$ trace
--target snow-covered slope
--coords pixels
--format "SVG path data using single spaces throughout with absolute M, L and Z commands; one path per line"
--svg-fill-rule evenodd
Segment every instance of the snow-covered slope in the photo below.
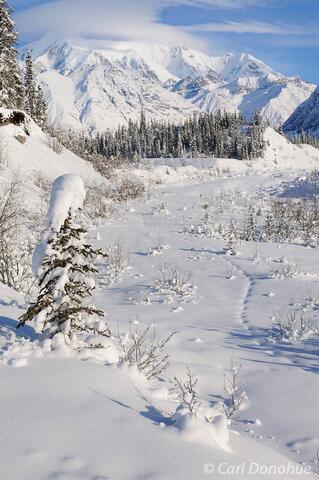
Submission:
M 287 119 L 299 104 L 308 98 L 316 87 L 297 78 L 288 78 L 275 72 L 261 61 L 248 54 L 211 57 L 203 53 L 184 47 L 170 47 L 153 44 L 122 42 L 101 42 L 78 39 L 68 39 L 58 40 L 48 37 L 27 47 L 33 50 L 38 79 L 43 84 L 49 106 L 49 117 L 54 126 L 69 127 L 90 131 L 112 129 L 118 125 L 127 123 L 128 119 L 138 119 L 143 109 L 148 117 L 177 122 L 197 111 L 215 112 L 219 109 L 238 110 L 249 116 L 257 109 L 274 125 L 278 125 Z
M 306 341 L 281 343 L 269 341 L 273 313 L 295 306 L 304 307 L 312 321 L 318 326 L 318 293 L 317 249 L 291 243 L 261 242 L 243 242 L 238 246 L 240 252 L 234 257 L 222 254 L 226 242 L 208 235 L 190 236 L 188 228 L 202 222 L 204 201 L 209 200 L 211 206 L 221 204 L 225 210 L 218 218 L 240 220 L 252 200 L 262 207 L 292 184 L 296 193 L 295 174 L 273 175 L 222 176 L 179 186 L 158 186 L 149 197 L 122 204 L 120 213 L 93 232 L 99 247 L 122 240 L 131 265 L 115 285 L 107 286 L 101 282 L 95 296 L 96 303 L 105 311 L 115 337 L 136 327 L 143 329 L 151 322 L 155 324 L 157 337 L 164 338 L 172 331 L 176 332 L 167 347 L 171 366 L 159 379 L 148 383 L 133 367 L 110 365 L 96 359 L 99 349 L 88 352 L 86 362 L 80 359 L 77 352 L 64 347 L 50 349 L 50 340 L 41 349 L 31 326 L 15 332 L 17 320 L 24 310 L 24 298 L 8 288 L 0 285 L 0 412 L 1 437 L 0 452 L 0 478 L 14 480 L 175 480 L 236 479 L 273 480 L 312 479 L 318 468 L 316 461 L 319 439 L 315 417 L 318 395 L 318 339 L 316 335 Z M 197 430 L 197 421 L 178 429 L 170 416 L 177 406 L 170 378 L 184 378 L 187 365 L 199 380 L 198 391 L 204 406 L 212 412 L 221 409 L 225 398 L 224 375 L 228 370 L 232 358 L 241 363 L 240 382 L 248 393 L 247 403 L 238 413 L 239 420 L 230 425 L 227 449 L 221 447 L 208 431 Z M 165 292 L 154 295 L 154 285 L 164 264 L 173 266 L 196 287 L 190 297 L 171 296 Z M 291 262 L 298 260 L 302 273 L 293 278 L 274 279 L 270 273 L 283 261 L 283 255 Z M 282 146 L 277 138 L 276 149 Z M 159 244 L 167 247 L 160 252 Z
M 90 164 L 77 156 L 65 148 L 59 153 L 55 153 L 51 146 L 51 139 L 26 115 L 26 123 L 19 126 L 11 124 L 5 125 L 0 125 L 0 131 L 2 146 L 6 152 L 5 159 L 2 164 L 0 173 L 1 177 L 7 173 L 14 173 L 16 172 L 25 178 L 32 178 L 39 173 L 47 177 L 52 180 L 61 175 L 67 173 L 75 173 L 81 175 L 89 182 L 101 182 L 102 178 L 93 168 Z M 10 110 L 0 109 L 0 113 L 7 114 Z
M 284 124 L 284 131 L 289 134 L 300 133 L 303 131 L 312 135 L 319 137 L 319 85 L 311 96 L 297 108 Z

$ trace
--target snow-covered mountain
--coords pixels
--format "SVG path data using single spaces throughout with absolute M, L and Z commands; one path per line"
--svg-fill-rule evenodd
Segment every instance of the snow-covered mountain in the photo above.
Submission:
M 43 84 L 49 106 L 50 121 L 56 126 L 67 127 L 89 131 L 112 129 L 118 125 L 127 123 L 128 119 L 138 119 L 143 109 L 147 117 L 177 122 L 197 111 L 215 112 L 219 109 L 237 110 L 249 116 L 258 108 L 274 127 L 285 121 L 300 103 L 306 100 L 316 87 L 296 77 L 286 77 L 276 72 L 259 60 L 248 54 L 211 57 L 198 51 L 183 47 L 170 47 L 153 44 L 122 42 L 89 41 L 77 38 L 58 40 L 47 37 L 27 47 L 33 50 L 38 79 Z
M 319 85 L 311 96 L 296 109 L 291 116 L 285 123 L 283 127 L 285 132 L 289 134 L 300 133 L 303 131 L 310 134 L 314 136 L 319 136 Z

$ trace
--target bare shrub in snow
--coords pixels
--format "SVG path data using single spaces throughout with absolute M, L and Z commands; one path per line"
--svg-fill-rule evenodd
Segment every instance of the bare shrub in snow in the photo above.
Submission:
M 159 278 L 155 280 L 154 286 L 155 290 L 162 294 L 183 297 L 191 296 L 194 292 L 194 286 L 189 283 L 190 276 L 186 277 L 179 270 L 177 266 L 172 266 L 166 263 L 159 267 Z
M 206 226 L 209 222 L 210 218 L 210 206 L 208 202 L 206 201 L 205 201 L 202 206 L 203 212 L 203 222 Z
M 52 185 L 52 181 L 41 172 L 39 171 L 34 174 L 34 180 L 33 178 L 34 183 L 40 190 L 40 197 L 41 203 L 40 210 L 39 214 L 42 221 L 45 217 L 45 216 L 47 209 L 50 193 L 50 192 Z
M 57 154 L 61 154 L 63 150 L 63 146 L 60 142 L 58 138 L 54 136 L 48 136 L 48 145 L 51 150 Z
M 283 258 L 280 265 L 278 266 L 274 266 L 271 270 L 271 278 L 276 279 L 294 278 L 300 274 L 300 266 L 297 264 L 292 264 L 288 263 L 287 259 Z
M 232 360 L 229 373 L 225 375 L 224 380 L 224 390 L 226 397 L 224 408 L 224 412 L 227 419 L 234 419 L 238 412 L 244 404 L 247 398 L 247 392 L 243 388 L 240 382 L 239 376 L 241 367 L 241 365 Z
M 5 167 L 8 165 L 9 155 L 8 146 L 3 134 L 1 130 L 0 131 L 0 166 Z
M 136 328 L 132 331 L 131 327 L 128 332 L 120 337 L 120 342 L 122 350 L 122 354 L 121 357 L 123 361 L 136 366 L 149 380 L 162 374 L 169 367 L 169 355 L 164 352 L 167 344 L 174 334 L 175 332 L 172 333 L 162 340 L 159 340 L 156 336 L 155 326 L 153 326 L 151 333 L 151 325 L 149 325 L 143 329 Z
M 126 176 L 117 181 L 115 188 L 111 192 L 111 197 L 116 201 L 120 202 L 141 197 L 145 195 L 145 186 L 143 182 L 137 177 L 131 175 L 130 177 Z
M 35 172 L 33 180 L 35 185 L 41 190 L 47 199 L 49 198 L 50 192 L 52 185 L 52 181 L 40 171 L 36 172 Z
M 21 181 L 17 178 L 13 178 L 7 186 L 3 188 L 0 194 L 0 281 L 18 291 L 27 292 L 30 288 L 33 282 L 33 277 L 31 269 L 31 241 L 34 240 L 33 235 L 29 231 L 26 218 L 26 213 L 22 207 L 23 203 L 21 196 Z
M 109 161 L 107 163 L 105 158 L 101 155 L 97 154 L 92 154 L 90 155 L 85 155 L 85 159 L 90 162 L 91 162 L 94 169 L 104 177 L 107 179 L 111 179 L 114 174 L 114 169 L 112 165 Z
M 0 282 L 5 284 L 20 292 L 28 293 L 33 285 L 34 279 L 31 269 L 31 259 L 32 249 L 31 240 L 26 230 L 15 229 L 10 231 L 10 235 L 0 236 Z
M 272 318 L 272 327 L 270 340 L 275 341 L 282 341 L 295 342 L 304 340 L 308 338 L 315 333 L 317 333 L 317 331 L 307 315 L 303 312 L 292 308 L 289 312 L 280 312 L 275 314 Z
M 114 207 L 111 202 L 109 198 L 109 190 L 107 186 L 103 184 L 95 185 L 88 188 L 83 210 L 85 215 L 95 222 L 100 219 L 102 220 L 109 219 L 114 212 Z
M 19 201 L 19 198 L 21 182 L 17 177 L 14 177 L 7 186 L 3 188 L 0 194 L 0 231 L 2 236 L 10 231 L 14 227 L 19 223 L 19 220 L 22 215 L 24 210 L 21 206 L 21 201 Z
M 187 408 L 188 412 L 195 416 L 199 411 L 201 406 L 201 402 L 197 390 L 198 382 L 198 378 L 193 375 L 192 374 L 189 367 L 187 365 L 186 372 L 186 380 L 181 380 L 174 376 L 174 390 L 177 394 L 177 398 L 181 404 Z
M 159 239 L 158 244 L 157 246 L 153 247 L 150 248 L 149 253 L 151 255 L 160 255 L 170 248 L 170 246 Z
M 109 246 L 105 248 L 106 260 L 106 266 L 101 270 L 101 274 L 99 276 L 99 284 L 101 285 L 108 286 L 116 283 L 120 280 L 121 276 L 125 271 L 128 267 L 129 264 L 127 255 L 125 254 L 123 246 L 121 242 L 117 241 L 116 243 Z
M 155 215 L 161 214 L 168 215 L 169 213 L 168 209 L 167 208 L 167 204 L 165 201 L 161 201 L 161 202 L 159 205 L 152 208 L 152 214 Z

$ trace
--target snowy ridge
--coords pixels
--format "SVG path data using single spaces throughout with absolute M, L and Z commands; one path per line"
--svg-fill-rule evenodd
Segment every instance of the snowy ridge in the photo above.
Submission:
M 309 98 L 298 107 L 288 119 L 285 123 L 283 127 L 285 132 L 289 134 L 299 134 L 303 131 L 313 136 L 319 137 L 319 86 Z
M 129 119 L 138 120 L 143 109 L 149 118 L 178 122 L 199 110 L 213 113 L 220 109 L 231 111 L 237 110 L 250 117 L 257 108 L 275 126 L 284 122 L 301 102 L 307 99 L 316 87 L 298 78 L 289 78 L 275 72 L 268 66 L 249 54 L 234 55 L 230 54 L 218 57 L 212 57 L 192 49 L 183 47 L 170 47 L 153 44 L 122 42 L 93 41 L 76 38 L 59 40 L 50 36 L 26 47 L 33 50 L 38 79 L 43 85 L 49 106 L 49 117 L 53 125 L 92 132 L 116 128 L 119 124 L 126 124 Z

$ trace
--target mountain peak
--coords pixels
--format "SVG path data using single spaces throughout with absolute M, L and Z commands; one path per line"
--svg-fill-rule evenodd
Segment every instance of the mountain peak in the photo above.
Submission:
M 115 128 L 120 124 L 126 124 L 129 119 L 138 119 L 143 109 L 149 118 L 178 122 L 197 111 L 216 112 L 219 108 L 233 111 L 237 110 L 250 117 L 257 108 L 275 126 L 287 119 L 298 105 L 309 97 L 315 86 L 278 74 L 263 62 L 248 53 L 211 56 L 184 46 L 171 47 L 163 45 L 140 42 L 98 40 L 75 37 L 59 38 L 53 35 L 49 35 L 27 47 L 33 50 L 38 79 L 43 85 L 49 107 L 49 118 L 53 125 L 91 131 L 102 131 Z

